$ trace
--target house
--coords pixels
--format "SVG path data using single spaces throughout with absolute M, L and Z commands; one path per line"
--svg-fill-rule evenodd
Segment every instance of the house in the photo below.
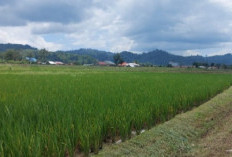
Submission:
M 59 61 L 49 61 L 47 62 L 51 65 L 64 65 L 64 63 Z
M 104 62 L 98 62 L 98 65 L 102 66 L 106 66 L 106 63 Z
M 56 65 L 64 65 L 64 63 L 59 61 L 55 62 Z
M 126 67 L 128 66 L 128 63 L 124 62 L 120 64 L 119 65 L 119 66 Z
M 27 60 L 32 63 L 38 62 L 37 61 L 37 59 L 36 58 L 26 57 L 26 61 Z
M 139 67 L 140 65 L 136 63 L 128 63 L 128 66 L 131 67 Z
M 170 60 L 169 65 L 171 65 L 173 67 L 179 67 L 180 66 L 179 63 L 171 61 Z
M 115 66 L 115 63 L 111 61 L 103 61 L 109 66 Z
M 55 65 L 57 64 L 53 61 L 49 61 L 47 62 L 51 65 Z
M 218 68 L 214 66 L 213 66 L 207 68 L 210 70 L 214 70 Z
M 126 67 L 139 67 L 140 65 L 136 63 L 128 63 L 124 62 L 121 64 L 119 64 L 119 66 Z
M 206 69 L 206 66 L 199 66 L 200 69 Z
M 98 62 L 98 65 L 103 66 L 116 66 L 114 65 L 116 64 L 111 61 L 107 61 L 101 62 L 102 61 Z

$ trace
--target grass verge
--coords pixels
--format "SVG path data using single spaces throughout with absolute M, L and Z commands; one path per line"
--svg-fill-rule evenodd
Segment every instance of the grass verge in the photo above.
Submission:
M 201 156 L 207 156 L 207 153 L 203 154 L 198 154 L 204 151 L 202 147 L 205 143 L 201 141 L 205 141 L 204 139 L 213 139 L 207 136 L 215 136 L 210 132 L 214 132 L 216 128 L 220 128 L 219 124 L 224 123 L 228 116 L 232 115 L 232 86 L 229 89 L 218 95 L 202 105 L 196 108 L 191 111 L 181 114 L 177 115 L 176 117 L 169 121 L 159 125 L 148 131 L 130 140 L 120 144 L 109 145 L 104 147 L 103 151 L 101 151 L 97 156 L 194 156 L 197 154 Z M 228 124 L 227 129 L 232 131 L 232 128 Z M 205 140 L 209 142 L 211 140 Z

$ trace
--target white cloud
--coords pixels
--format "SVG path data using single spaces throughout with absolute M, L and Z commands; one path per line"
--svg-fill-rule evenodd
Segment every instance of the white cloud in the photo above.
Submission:
M 31 33 L 31 29 L 30 26 L 19 26 L 17 27 L 0 27 L 0 43 L 11 43 L 24 44 L 28 44 L 35 47 L 40 48 L 45 48 L 49 50 L 54 50 L 61 49 L 62 47 L 62 45 L 50 42 L 46 42 L 41 36 L 37 35 Z
M 231 49 L 232 35 L 232 1 L 230 0 L 142 0 L 119 0 L 115 1 L 101 0 L 73 0 L 69 1 L 61 0 L 24 0 L 20 1 L 12 0 L 7 1 L 0 1 L 0 42 L 7 43 L 5 42 L 28 44 L 41 48 L 45 47 L 51 50 L 85 48 L 93 48 L 110 51 L 117 52 L 125 50 L 130 51 L 149 51 L 157 48 L 167 50 L 179 54 L 208 54 L 215 52 L 222 54 L 222 53 Z M 54 39 L 50 38 L 49 43 L 43 36 L 51 36 L 54 34 L 61 34 L 64 38 L 61 43 Z
M 198 51 L 200 50 L 186 50 L 185 52 L 184 50 L 183 56 L 193 56 L 200 55 L 202 54 Z
M 76 25 L 76 31 L 67 36 L 73 39 L 74 43 L 72 44 L 80 48 L 82 47 L 87 48 L 94 48 L 115 52 L 120 52 L 126 50 L 130 50 L 134 42 L 130 39 L 128 37 L 124 36 L 123 35 L 122 31 L 128 26 L 122 22 L 120 16 L 111 8 L 106 9 L 108 10 L 104 10 L 100 8 L 93 8 L 93 12 L 94 16 L 91 18 Z
M 227 7 L 228 11 L 232 12 L 231 8 L 232 10 L 232 1 L 230 0 L 209 0 L 209 2 L 214 3 L 218 4 L 216 5 L 222 5 L 220 6 L 224 7 L 225 10 Z

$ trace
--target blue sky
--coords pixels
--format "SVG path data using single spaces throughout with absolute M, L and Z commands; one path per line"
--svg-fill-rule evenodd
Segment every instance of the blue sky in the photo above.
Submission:
M 145 52 L 156 49 L 162 49 L 178 55 L 210 55 L 231 53 L 232 45 L 232 0 L 134 0 L 118 0 L 114 1 L 104 0 L 0 0 L 0 43 L 11 43 L 28 44 L 38 48 L 45 48 L 51 50 L 67 50 L 83 48 L 92 48 L 115 52 L 125 51 L 141 52 Z

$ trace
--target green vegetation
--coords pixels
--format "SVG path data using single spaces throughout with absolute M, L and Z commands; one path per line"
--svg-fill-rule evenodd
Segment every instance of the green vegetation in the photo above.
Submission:
M 74 64 L 78 65 L 89 64 L 96 64 L 97 60 L 94 58 L 90 56 L 86 55 L 83 54 L 83 55 L 68 53 L 62 52 L 52 52 L 48 51 L 45 49 L 38 50 L 28 49 L 9 49 L 4 52 L 0 52 L 0 63 L 3 62 L 3 63 L 20 64 L 27 64 L 30 62 L 26 60 L 26 57 L 30 57 L 37 58 L 39 63 L 45 63 L 50 60 L 55 61 L 61 61 L 65 63 L 66 64 Z
M 215 56 L 210 56 L 206 57 L 200 56 L 182 56 L 171 54 L 165 51 L 156 49 L 156 50 L 145 53 L 134 53 L 126 51 L 120 52 L 120 58 L 122 59 L 117 59 L 118 56 L 111 52 L 101 51 L 93 49 L 82 49 L 66 51 L 49 52 L 44 49 L 39 50 L 28 45 L 12 44 L 0 44 L 0 63 L 2 58 L 5 62 L 9 63 L 9 60 L 4 59 L 5 54 L 8 50 L 12 50 L 19 51 L 21 56 L 22 60 L 25 60 L 25 57 L 35 57 L 40 62 L 45 62 L 49 60 L 55 61 L 59 61 L 63 62 L 67 64 L 75 64 L 79 65 L 86 64 L 94 64 L 98 61 L 115 61 L 113 57 L 116 57 L 117 62 L 123 59 L 123 61 L 128 62 L 134 62 L 138 63 L 143 66 L 170 66 L 170 62 L 174 62 L 179 64 L 181 66 L 191 66 L 193 65 L 197 67 L 202 65 L 206 67 L 210 66 L 214 68 L 223 69 L 232 69 L 232 54 L 228 54 Z M 19 63 L 17 62 L 11 62 L 12 63 Z M 11 60 L 15 59 L 10 58 Z
M 113 56 L 114 62 L 116 65 L 121 64 L 124 62 L 120 55 L 120 53 L 117 53 Z
M 206 62 L 200 63 L 202 62 L 194 62 L 193 65 L 194 67 L 199 68 L 201 66 L 205 67 L 206 68 L 213 68 L 216 69 L 214 68 L 221 69 L 232 69 L 232 65 L 218 64 L 213 63 L 209 64 Z
M 154 73 L 157 68 L 139 68 L 134 70 L 130 68 L 93 68 L 40 66 L 7 66 L 0 66 L 0 129 L 0 156 L 57 156 L 72 155 L 83 151 L 87 155 L 91 151 L 97 153 L 102 146 L 104 141 L 115 141 L 120 138 L 123 140 L 130 139 L 132 130 L 140 133 L 141 129 L 148 129 L 158 123 L 164 122 L 180 112 L 188 110 L 197 105 L 207 100 L 218 93 L 227 88 L 232 84 L 231 74 L 177 73 L 168 73 L 164 72 Z
M 231 125 L 232 121 L 232 87 L 200 106 L 188 112 L 178 115 L 174 118 L 169 121 L 159 125 L 149 130 L 144 133 L 118 145 L 115 144 L 107 146 L 100 152 L 98 156 L 107 156 L 114 157 L 123 156 L 132 157 L 137 156 L 142 157 L 146 156 L 164 157 L 162 156 L 175 157 L 195 157 L 202 156 L 200 157 L 219 156 L 230 156 L 232 155 L 225 150 L 231 150 L 231 143 L 232 135 L 231 131 L 232 127 Z

